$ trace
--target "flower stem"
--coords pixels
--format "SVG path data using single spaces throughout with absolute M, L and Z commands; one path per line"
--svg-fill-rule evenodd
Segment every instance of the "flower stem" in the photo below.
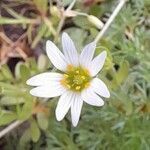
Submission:
M 66 18 L 65 13 L 64 11 L 63 14 L 63 15 L 59 23 L 56 34 L 54 42 L 55 40 L 56 42 L 56 38 L 57 39 L 60 32 L 62 28 Z M 77 0 L 73 0 L 71 4 L 69 5 L 65 11 L 68 11 L 72 9 L 76 1 Z
M 97 43 L 103 36 L 113 21 L 120 11 L 126 2 L 128 0 L 120 0 L 120 1 L 116 8 L 113 12 L 112 14 L 102 29 L 96 37 L 94 41 Z
M 11 124 L 0 132 L 0 138 L 1 138 L 6 134 L 18 126 L 24 122 L 22 121 L 18 121 L 20 120 L 16 121 Z

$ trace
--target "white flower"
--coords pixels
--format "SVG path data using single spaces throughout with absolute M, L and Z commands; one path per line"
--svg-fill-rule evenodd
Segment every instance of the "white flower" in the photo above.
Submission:
M 77 126 L 79 119 L 82 107 L 84 101 L 89 104 L 95 106 L 103 106 L 104 102 L 100 96 L 108 98 L 110 97 L 109 91 L 104 82 L 99 79 L 95 77 L 102 68 L 104 64 L 106 56 L 106 52 L 105 51 L 100 54 L 93 59 L 94 54 L 96 46 L 95 41 L 89 44 L 84 47 L 80 55 L 78 53 L 71 38 L 65 33 L 63 33 L 62 38 L 63 53 L 57 48 L 53 42 L 47 40 L 46 47 L 46 51 L 48 56 L 52 63 L 56 68 L 63 73 L 58 73 L 50 72 L 42 73 L 31 78 L 27 82 L 28 85 L 37 86 L 29 92 L 33 95 L 39 97 L 50 98 L 60 96 L 57 106 L 56 111 L 56 117 L 59 122 L 65 117 L 70 107 L 71 109 L 71 117 L 73 126 Z

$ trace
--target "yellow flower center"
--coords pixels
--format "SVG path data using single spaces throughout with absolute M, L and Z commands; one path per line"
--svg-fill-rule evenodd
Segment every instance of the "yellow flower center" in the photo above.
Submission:
M 73 91 L 81 91 L 89 86 L 90 84 L 91 77 L 88 70 L 80 66 L 79 67 L 75 67 L 71 65 L 70 64 L 67 68 L 67 70 L 63 77 L 64 78 L 60 81 L 63 86 Z

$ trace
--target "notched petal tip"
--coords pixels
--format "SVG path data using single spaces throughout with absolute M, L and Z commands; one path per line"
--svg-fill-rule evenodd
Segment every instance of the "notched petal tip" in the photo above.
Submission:
M 46 42 L 46 52 L 50 46 L 51 48 L 51 44 L 54 44 L 52 41 L 48 40 Z
M 77 127 L 78 123 L 74 123 L 72 122 L 73 127 Z
M 31 89 L 29 93 L 33 96 L 43 98 L 48 98 L 50 97 L 43 96 L 37 93 L 36 89 L 35 91 L 36 88 L 32 88 L 34 89 Z
M 105 103 L 103 99 L 100 98 L 98 103 L 97 103 L 97 105 L 95 105 L 95 106 L 97 106 L 97 107 L 101 107 L 105 105 Z M 93 106 L 94 106 L 94 105 Z
M 79 120 L 75 120 L 77 119 L 73 120 L 72 121 L 72 125 L 73 127 L 77 127 L 77 126 L 79 122 Z
M 62 113 L 61 115 L 58 109 L 58 107 L 56 107 L 55 112 L 56 120 L 58 121 L 62 121 L 65 116 L 62 117 Z
M 103 102 L 101 102 L 99 106 L 104 106 L 105 104 L 104 100 Z
M 109 98 L 110 98 L 110 92 L 107 86 L 106 85 L 105 83 L 106 88 L 105 95 L 102 97 Z
M 30 79 L 29 78 L 26 82 L 27 85 L 31 85 Z
M 52 43 L 51 42 L 50 40 L 49 40 L 46 41 L 46 46 Z
M 32 96 L 36 96 L 34 90 L 35 89 L 31 89 L 29 92 Z
M 71 38 L 68 34 L 69 33 L 63 32 L 62 35 L 62 39 L 63 43 L 64 41 L 68 42 Z
M 50 40 L 47 40 L 46 43 L 46 52 L 50 49 L 48 48 L 55 47 L 57 48 L 58 47 L 54 44 L 56 43 L 54 43 Z
M 107 94 L 105 97 L 107 98 L 110 98 L 110 93 L 108 89 Z
M 108 98 L 110 97 L 110 93 L 108 88 L 104 82 L 98 78 L 95 78 L 93 79 L 91 84 L 94 91 L 99 95 L 103 97 Z
M 29 78 L 26 82 L 26 84 L 30 86 L 34 86 L 33 77 Z
M 53 42 L 49 40 L 47 40 L 46 43 L 46 52 L 48 56 L 49 49 L 51 46 L 52 43 L 53 45 Z
M 64 32 L 62 34 L 62 42 L 63 40 L 62 44 L 64 42 L 68 42 L 68 45 L 71 41 L 73 45 L 74 43 L 71 37 L 70 37 L 68 33 Z M 74 47 L 73 46 L 73 48 L 74 48 Z
M 70 37 L 67 32 L 63 32 L 62 35 L 62 37 L 66 37 L 66 36 Z
M 56 120 L 58 121 L 62 121 L 64 119 L 60 117 L 57 112 L 55 112 L 56 116 Z

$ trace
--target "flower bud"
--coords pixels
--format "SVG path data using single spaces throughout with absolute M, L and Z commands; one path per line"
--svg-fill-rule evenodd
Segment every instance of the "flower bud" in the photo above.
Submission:
M 104 25 L 102 21 L 101 21 L 96 17 L 92 15 L 88 15 L 87 17 L 88 21 L 99 29 L 102 29 Z

